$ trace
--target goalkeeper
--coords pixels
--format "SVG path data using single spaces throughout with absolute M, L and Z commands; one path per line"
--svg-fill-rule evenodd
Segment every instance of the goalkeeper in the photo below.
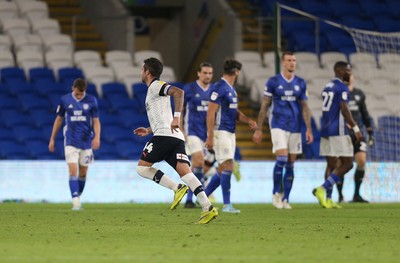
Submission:
M 368 112 L 365 100 L 366 99 L 365 95 L 361 89 L 354 87 L 354 75 L 352 74 L 350 78 L 349 85 L 350 96 L 349 101 L 349 108 L 353 118 L 361 129 L 363 123 L 365 125 L 368 136 L 368 145 L 371 146 L 374 144 L 373 130 L 371 124 L 371 119 Z M 360 189 L 365 173 L 366 162 L 367 144 L 364 136 L 361 141 L 357 142 L 355 138 L 354 132 L 350 131 L 350 137 L 351 135 L 354 151 L 354 156 L 356 163 L 356 168 L 354 176 L 355 188 L 354 194 L 352 202 L 363 203 L 368 203 L 368 201 L 361 197 L 360 193 Z M 343 185 L 343 181 L 339 183 L 338 182 L 337 186 L 339 197 L 339 202 L 343 202 L 344 198 L 342 192 Z

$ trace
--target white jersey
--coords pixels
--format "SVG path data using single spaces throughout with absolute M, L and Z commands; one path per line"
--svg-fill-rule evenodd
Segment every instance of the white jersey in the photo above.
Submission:
M 172 132 L 171 129 L 171 123 L 173 119 L 173 115 L 171 105 L 170 96 L 167 95 L 168 91 L 171 86 L 163 81 L 157 80 L 153 80 L 149 87 L 147 92 L 145 104 L 146 104 L 146 109 L 150 125 L 154 135 L 157 136 L 167 136 L 174 137 L 180 139 L 184 141 L 184 136 L 181 130 Z

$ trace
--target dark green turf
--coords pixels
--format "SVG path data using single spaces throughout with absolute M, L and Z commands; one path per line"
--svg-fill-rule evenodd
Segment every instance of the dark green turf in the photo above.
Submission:
M 175 211 L 169 211 L 169 204 L 84 204 L 85 211 L 70 211 L 70 204 L 24 204 L 2 203 L 0 207 L 0 262 L 185 262 L 189 263 L 202 262 L 244 262 L 298 262 L 400 262 L 400 204 L 345 204 L 342 210 L 328 210 L 320 208 L 317 204 L 303 205 L 294 204 L 292 210 L 276 210 L 270 204 L 248 205 L 236 205 L 243 212 L 237 215 L 221 213 L 218 219 L 207 225 L 194 225 L 200 214 L 200 209 L 184 209 L 182 205 Z

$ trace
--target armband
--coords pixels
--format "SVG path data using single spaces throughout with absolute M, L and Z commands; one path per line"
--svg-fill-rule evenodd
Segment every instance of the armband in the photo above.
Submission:
M 181 116 L 181 112 L 174 112 L 174 117 L 180 118 L 179 117 Z
M 358 126 L 359 125 L 354 125 L 356 126 L 352 127 L 352 130 L 356 133 L 360 132 L 360 130 Z

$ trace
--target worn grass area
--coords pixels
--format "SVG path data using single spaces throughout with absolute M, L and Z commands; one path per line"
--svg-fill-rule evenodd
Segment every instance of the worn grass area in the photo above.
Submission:
M 168 211 L 169 204 L 85 204 L 85 211 L 70 211 L 70 204 L 22 204 L 2 203 L 0 207 L 0 262 L 185 262 L 258 262 L 399 262 L 400 226 L 400 204 L 345 204 L 342 210 L 325 210 L 315 204 L 303 205 L 294 205 L 292 210 L 276 210 L 269 204 L 247 205 L 236 205 L 242 210 L 241 214 L 220 214 L 218 219 L 207 225 L 194 225 L 200 214 L 200 209 L 184 209 L 181 205 L 176 211 Z

